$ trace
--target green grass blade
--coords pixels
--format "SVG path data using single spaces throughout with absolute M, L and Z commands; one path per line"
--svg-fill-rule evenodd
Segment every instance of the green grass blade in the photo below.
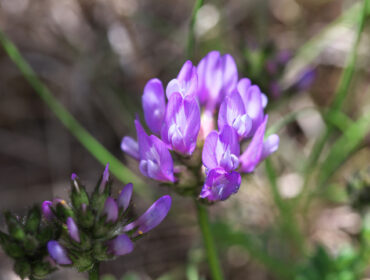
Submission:
M 321 171 L 319 177 L 319 185 L 321 186 L 326 183 L 331 176 L 345 161 L 360 145 L 365 137 L 370 131 L 370 113 L 364 116 L 360 119 L 351 125 L 341 137 L 335 142 L 330 151 L 328 155 L 321 165 Z
M 91 135 L 63 106 L 52 94 L 48 88 L 42 83 L 28 63 L 25 60 L 17 48 L 0 29 L 0 42 L 6 52 L 38 95 L 46 104 L 56 116 L 65 126 L 76 139 L 104 166 L 109 161 L 111 173 L 115 175 L 121 182 L 125 183 L 132 182 L 135 186 L 135 191 L 147 196 L 146 191 L 144 193 L 143 182 L 140 178 L 136 176 L 127 168 L 112 154 Z
M 204 2 L 204 0 L 194 0 L 196 1 L 194 5 L 190 21 L 189 27 L 189 31 L 188 36 L 186 49 L 187 55 L 187 56 L 190 60 L 193 56 L 195 41 L 195 33 L 194 29 L 197 15 L 199 10 L 203 4 Z

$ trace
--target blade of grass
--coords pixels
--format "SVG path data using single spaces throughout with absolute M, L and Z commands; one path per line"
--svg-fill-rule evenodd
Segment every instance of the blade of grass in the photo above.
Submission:
M 121 182 L 125 183 L 132 182 L 135 186 L 135 191 L 139 193 L 140 195 L 148 197 L 150 193 L 144 186 L 143 180 L 136 176 L 127 168 L 112 154 L 91 135 L 63 106 L 52 94 L 48 88 L 42 83 L 28 63 L 22 56 L 17 48 L 5 34 L 4 32 L 0 30 L 0 42 L 7 54 L 16 65 L 23 75 L 39 96 L 69 131 L 103 166 L 109 161 L 110 166 L 110 170 Z
M 330 150 L 329 154 L 320 166 L 319 184 L 320 188 L 329 180 L 332 175 L 345 161 L 359 146 L 362 142 L 365 137 L 370 131 L 370 113 L 364 116 L 360 119 L 351 125 L 339 139 L 335 142 Z
M 189 31 L 188 36 L 186 50 L 187 56 L 190 60 L 193 56 L 195 40 L 195 33 L 194 29 L 197 15 L 199 10 L 203 4 L 204 2 L 204 0 L 196 0 L 192 13 L 189 26 Z

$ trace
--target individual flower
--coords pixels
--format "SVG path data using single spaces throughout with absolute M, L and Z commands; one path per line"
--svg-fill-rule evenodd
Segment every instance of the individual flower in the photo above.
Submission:
M 171 182 L 175 181 L 173 173 L 173 161 L 170 153 L 165 143 L 154 135 L 148 136 L 142 126 L 137 119 L 135 122 L 139 147 L 139 152 L 140 160 L 139 167 L 142 174 L 150 178 L 160 181 L 167 182 Z
M 133 190 L 133 184 L 131 183 L 129 183 L 122 189 L 119 195 L 117 203 L 119 208 L 123 210 L 121 211 L 125 211 L 128 208 L 131 198 Z
M 222 168 L 216 168 L 211 170 L 208 174 L 204 185 L 200 194 L 200 198 L 206 199 L 212 202 L 225 200 L 238 191 L 241 183 L 241 177 L 239 173 L 234 171 L 229 173 Z
M 241 165 L 240 171 L 248 173 L 253 171 L 259 163 L 272 153 L 278 149 L 279 143 L 279 139 L 278 135 L 274 134 L 269 136 L 266 140 L 264 140 L 265 132 L 268 116 L 266 115 L 263 122 L 259 126 L 247 148 L 239 158 L 239 161 Z
M 112 197 L 108 197 L 105 202 L 103 210 L 103 213 L 106 217 L 106 221 L 114 223 L 118 218 L 118 206 L 116 202 Z
M 152 79 L 147 82 L 144 91 L 142 98 L 142 102 L 144 113 L 145 120 L 148 126 L 152 132 L 158 135 L 160 134 L 162 123 L 164 119 L 166 107 L 165 100 L 164 91 L 162 83 L 159 79 Z
M 221 132 L 213 131 L 208 135 L 205 141 L 202 154 L 202 161 L 204 165 L 207 169 L 212 169 L 220 167 L 226 171 L 230 171 L 234 170 L 238 167 L 239 163 L 238 159 L 240 151 L 240 146 L 238 141 L 238 137 L 235 131 L 232 127 L 228 126 L 224 126 Z
M 230 54 L 221 55 L 218 51 L 211 51 L 200 61 L 197 67 L 198 83 L 198 97 L 201 104 L 205 106 L 207 110 L 213 111 L 220 104 L 224 97 L 231 93 L 236 87 L 238 79 L 238 73 L 235 61 Z
M 263 121 L 264 117 L 264 98 L 258 86 L 252 84 L 250 80 L 246 78 L 242 78 L 238 83 L 237 88 L 241 98 L 244 104 L 245 111 L 247 115 L 248 115 L 252 122 L 252 126 L 249 132 L 249 136 L 252 136 Z
M 252 120 L 246 112 L 244 104 L 242 99 L 237 91 L 234 92 L 224 98 L 223 102 L 221 104 L 218 117 L 218 126 L 220 130 L 226 125 L 233 127 L 238 134 L 239 138 L 243 138 L 247 136 L 252 128 Z
M 198 103 L 195 98 L 183 98 L 180 93 L 176 92 L 171 95 L 168 104 L 164 123 L 161 134 L 162 140 L 170 146 L 174 150 L 185 155 L 191 155 L 195 149 L 200 126 L 200 111 Z
M 168 100 L 173 93 L 180 93 L 182 97 L 194 97 L 197 92 L 198 84 L 197 67 L 193 66 L 192 62 L 188 60 L 182 67 L 176 79 L 172 79 L 168 84 L 166 89 L 166 93 Z
M 107 244 L 109 253 L 116 256 L 120 256 L 128 254 L 132 252 L 134 248 L 134 245 L 130 238 L 125 234 L 121 234 L 116 237 L 108 242 Z

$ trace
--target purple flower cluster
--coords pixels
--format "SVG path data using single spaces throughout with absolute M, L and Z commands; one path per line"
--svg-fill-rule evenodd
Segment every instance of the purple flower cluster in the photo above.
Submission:
M 267 104 L 267 98 L 256 85 L 246 78 L 239 79 L 236 64 L 232 56 L 228 54 L 222 55 L 217 51 L 212 51 L 203 58 L 196 67 L 190 61 L 186 61 L 176 78 L 170 81 L 165 90 L 161 81 L 155 78 L 148 81 L 144 89 L 142 101 L 146 124 L 153 134 L 149 136 L 137 118 L 135 122 L 137 134 L 137 141 L 129 137 L 124 137 L 121 144 L 122 150 L 139 161 L 139 169 L 145 176 L 161 182 L 175 182 L 174 163 L 171 152 L 183 157 L 188 158 L 194 153 L 195 149 L 203 147 L 202 154 L 202 162 L 205 167 L 205 181 L 199 197 L 213 202 L 226 199 L 232 194 L 238 191 L 241 181 L 241 173 L 248 173 L 253 172 L 257 165 L 268 156 L 277 150 L 280 138 L 276 135 L 270 135 L 265 140 L 265 133 L 268 116 L 264 114 L 264 109 Z M 240 148 L 245 142 L 249 142 L 247 148 L 241 153 Z M 215 117 L 217 117 L 218 130 L 215 129 Z

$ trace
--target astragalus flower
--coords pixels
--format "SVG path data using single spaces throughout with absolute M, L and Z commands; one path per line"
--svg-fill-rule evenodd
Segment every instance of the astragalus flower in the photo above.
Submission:
M 241 183 L 241 173 L 248 173 L 253 172 L 260 162 L 277 150 L 279 143 L 279 136 L 270 134 L 265 140 L 265 134 L 268 116 L 263 113 L 268 101 L 264 93 L 246 77 L 239 80 L 236 63 L 230 54 L 221 55 L 218 51 L 211 51 L 195 67 L 191 61 L 185 62 L 176 78 L 172 79 L 166 87 L 166 103 L 162 82 L 155 78 L 150 80 L 145 87 L 142 99 L 145 119 L 147 126 L 155 135 L 148 136 L 138 120 L 135 121 L 138 142 L 129 137 L 124 137 L 121 144 L 122 150 L 139 161 L 139 168 L 142 174 L 150 178 L 166 184 L 173 184 L 175 189 L 182 193 L 184 188 L 189 189 L 189 184 L 193 184 L 191 194 L 211 202 L 227 199 L 230 195 L 237 192 Z M 241 144 L 248 144 L 247 148 L 241 153 Z

